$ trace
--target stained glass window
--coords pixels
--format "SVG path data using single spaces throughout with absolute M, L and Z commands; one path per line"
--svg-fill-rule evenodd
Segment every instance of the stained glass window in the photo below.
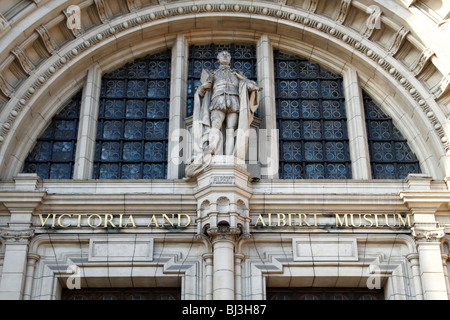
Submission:
M 71 179 L 73 175 L 73 170 L 75 158 L 75 154 L 81 101 L 81 92 L 79 92 L 59 113 L 55 115 L 48 126 L 38 139 L 33 149 L 26 159 L 23 171 L 25 173 L 35 173 L 42 179 Z
M 404 179 L 410 173 L 419 173 L 421 172 L 418 160 L 408 145 L 406 140 L 393 123 L 391 118 L 385 113 L 381 109 L 366 93 L 363 93 L 363 97 L 365 113 L 367 134 L 368 136 L 372 175 L 373 179 Z
M 279 131 L 279 177 L 283 179 L 344 179 L 351 178 L 351 166 L 347 133 L 345 107 L 341 77 L 319 66 L 299 57 L 275 51 L 274 56 L 277 123 Z
M 194 95 L 196 88 L 200 83 L 201 74 L 203 69 L 213 70 L 218 67 L 217 56 L 218 53 L 225 50 L 229 52 L 231 56 L 231 60 L 230 67 L 241 71 L 248 79 L 256 81 L 257 80 L 256 67 L 256 50 L 254 46 L 231 44 L 219 45 L 212 44 L 208 45 L 194 45 L 190 46 L 189 51 L 188 79 L 187 108 L 187 116 L 191 116 L 193 112 Z
M 104 75 L 102 79 L 95 159 L 94 166 L 94 178 L 103 179 L 165 179 L 167 174 L 168 123 L 169 119 L 170 71 L 171 51 L 166 51 L 161 53 L 147 56 L 136 60 L 110 73 Z

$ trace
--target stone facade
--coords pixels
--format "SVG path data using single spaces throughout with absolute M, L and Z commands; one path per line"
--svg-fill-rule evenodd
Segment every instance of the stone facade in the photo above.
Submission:
M 449 184 L 450 160 L 449 122 L 450 102 L 449 80 L 450 49 L 447 44 L 449 7 L 444 1 L 323 1 L 290 0 L 284 1 L 170 1 L 136 0 L 118 1 L 43 0 L 10 2 L 0 5 L 0 248 L 0 299 L 57 299 L 74 284 L 82 288 L 180 287 L 182 299 L 267 299 L 267 288 L 367 288 L 372 286 L 381 288 L 385 299 L 448 299 L 450 295 L 448 254 L 450 238 Z M 140 57 L 168 49 L 172 50 L 167 180 L 93 180 L 92 176 L 102 75 Z M 352 174 L 352 180 L 278 180 L 278 136 L 276 118 L 273 54 L 274 49 L 300 56 L 343 76 Z M 242 43 L 256 45 L 258 84 L 261 88 L 259 115 L 252 125 L 257 134 L 249 138 L 250 159 L 255 163 L 241 164 L 215 157 L 209 167 L 192 181 L 183 180 L 185 165 L 191 154 L 191 142 L 182 133 L 192 128 L 192 119 L 186 116 L 187 94 L 188 48 L 191 44 Z M 40 179 L 37 175 L 21 173 L 26 157 L 52 118 L 80 88 L 82 97 L 73 180 Z M 419 160 L 422 174 L 411 174 L 404 180 L 372 180 L 364 117 L 362 89 L 392 118 Z M 260 169 L 253 172 L 251 164 Z

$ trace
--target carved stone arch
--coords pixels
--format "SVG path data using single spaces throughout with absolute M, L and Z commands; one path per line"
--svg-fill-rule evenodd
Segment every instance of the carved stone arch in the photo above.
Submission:
M 219 197 L 217 200 L 217 209 L 218 213 L 228 213 L 230 210 L 230 200 L 226 197 Z
M 206 217 L 211 210 L 211 205 L 209 201 L 210 200 L 205 200 L 201 203 L 200 207 L 199 212 L 200 210 L 199 214 L 201 218 Z
M 408 110 L 415 115 L 413 122 L 415 126 L 425 128 L 416 136 L 419 141 L 413 151 L 427 147 L 416 155 L 422 160 L 431 153 L 436 160 L 427 166 L 431 168 L 440 161 L 440 167 L 429 173 L 435 178 L 442 178 L 450 172 L 446 152 L 450 153 L 450 143 L 447 138 L 446 117 L 430 91 L 404 65 L 369 38 L 362 38 L 360 33 L 344 25 L 336 25 L 334 20 L 313 12 L 306 12 L 294 7 L 283 7 L 269 3 L 244 1 L 236 7 L 231 5 L 213 5 L 203 4 L 193 5 L 185 0 L 167 5 L 157 5 L 137 10 L 132 13 L 114 17 L 107 23 L 93 26 L 80 37 L 71 40 L 42 63 L 37 64 L 33 74 L 14 88 L 16 95 L 6 103 L 0 115 L 1 128 L 0 137 L 0 179 L 11 179 L 19 170 L 37 135 L 36 131 L 30 131 L 28 127 L 30 123 L 43 129 L 45 120 L 39 115 L 58 92 L 79 83 L 91 63 L 98 63 L 104 73 L 147 53 L 157 48 L 171 47 L 177 34 L 184 33 L 190 43 L 209 41 L 216 38 L 214 32 L 222 30 L 228 34 L 228 39 L 238 38 L 242 41 L 256 43 L 261 34 L 259 26 L 263 24 L 273 46 L 286 49 L 292 47 L 292 52 L 302 53 L 313 61 L 324 65 L 336 72 L 349 68 L 355 68 L 362 79 L 369 80 L 381 88 L 384 82 L 396 88 L 395 98 L 406 106 L 410 106 Z M 50 118 L 63 103 L 45 113 L 46 119 Z M 211 26 L 211 32 L 204 32 L 206 26 Z
M 237 213 L 238 213 L 243 216 L 246 216 L 247 214 L 248 209 L 244 201 L 240 199 L 238 199 L 236 203 L 236 209 Z

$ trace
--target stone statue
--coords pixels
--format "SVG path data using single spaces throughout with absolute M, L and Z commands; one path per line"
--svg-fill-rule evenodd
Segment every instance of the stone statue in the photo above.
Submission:
M 212 156 L 223 154 L 221 129 L 225 123 L 225 155 L 232 156 L 244 161 L 248 146 L 249 127 L 252 122 L 254 114 L 258 107 L 259 100 L 257 92 L 262 90 L 255 82 L 248 79 L 239 71 L 229 67 L 231 57 L 228 52 L 222 51 L 218 55 L 219 68 L 213 71 L 203 70 L 199 85 L 196 90 L 194 98 L 193 123 L 193 159 L 186 169 L 186 177 L 191 179 L 209 165 Z

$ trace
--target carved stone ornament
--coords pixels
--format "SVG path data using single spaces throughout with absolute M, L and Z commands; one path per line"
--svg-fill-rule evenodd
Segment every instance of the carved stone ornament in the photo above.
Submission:
M 106 23 L 108 20 L 108 16 L 106 12 L 106 9 L 105 4 L 103 0 L 95 0 L 95 4 L 97 9 L 97 12 L 99 16 L 102 23 Z
M 434 97 L 439 98 L 442 94 L 446 92 L 449 87 L 450 83 L 450 74 L 447 74 L 447 75 L 443 77 L 438 85 L 431 89 L 431 92 L 436 96 Z
M 351 5 L 351 0 L 341 0 L 340 6 L 336 20 L 337 23 L 342 24 L 343 24 L 346 18 Z
M 11 51 L 17 59 L 19 62 L 24 71 L 28 74 L 30 74 L 34 71 L 35 67 L 34 66 L 28 58 L 22 49 L 18 45 L 11 50 Z
M 423 69 L 426 64 L 434 54 L 433 50 L 429 49 L 431 48 L 426 48 L 421 54 L 416 61 L 411 71 L 417 76 Z
M 368 38 L 372 35 L 374 29 L 380 29 L 381 25 L 381 14 L 382 14 L 381 10 L 378 6 L 372 5 L 367 8 L 368 13 L 370 14 L 366 22 L 365 29 L 363 33 L 364 36 Z
M 232 228 L 228 225 L 220 225 L 220 224 L 216 227 L 207 229 L 206 231 L 209 237 L 214 241 L 226 240 L 231 241 L 236 241 L 242 233 L 242 230 L 239 228 Z
M 435 228 L 431 229 L 419 228 L 413 227 L 415 228 L 411 228 L 412 236 L 417 240 L 415 241 L 424 242 L 439 242 L 445 235 L 445 233 L 444 228 Z
M 0 91 L 7 97 L 11 98 L 14 94 L 14 88 L 5 80 L 1 74 L 0 75 Z
M 0 235 L 5 241 L 11 243 L 26 242 L 30 241 L 28 240 L 33 237 L 35 231 L 32 229 L 19 230 L 11 229 L 2 229 Z
M 81 30 L 81 11 L 79 6 L 75 5 L 72 5 L 68 7 L 63 12 L 65 15 L 67 19 L 66 24 L 67 27 L 73 34 L 76 38 L 78 36 Z
M 394 37 L 389 49 L 389 53 L 393 55 L 394 55 L 398 52 L 406 37 L 410 31 L 406 28 L 402 26 L 397 32 Z
M 312 13 L 315 13 L 317 9 L 318 1 L 319 0 L 309 0 L 309 3 L 307 5 L 307 10 Z
M 55 42 L 50 35 L 48 31 L 45 27 L 44 25 L 40 25 L 36 30 L 39 34 L 42 41 L 47 51 L 51 54 L 53 54 L 58 48 Z
M 140 9 L 139 5 L 136 0 L 126 0 L 126 2 L 128 9 L 130 12 L 134 12 Z

